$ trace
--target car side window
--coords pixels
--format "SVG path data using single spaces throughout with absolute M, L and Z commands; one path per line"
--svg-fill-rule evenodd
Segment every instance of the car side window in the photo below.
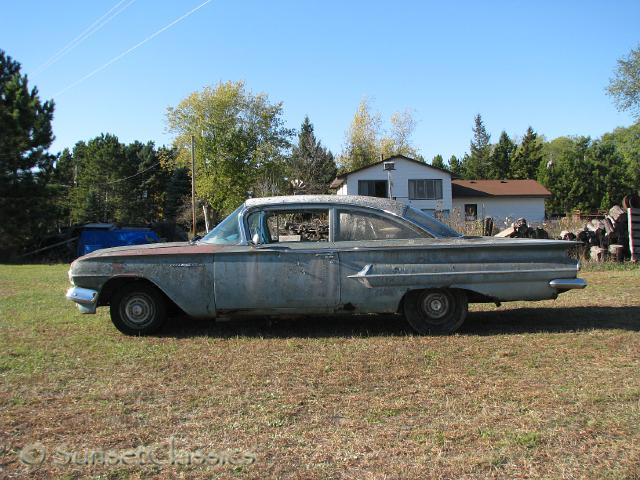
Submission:
M 336 237 L 337 241 L 381 240 L 390 239 L 404 239 L 421 238 L 426 237 L 415 230 L 401 223 L 378 215 L 365 212 L 355 211 L 338 210 L 339 222 L 339 230 Z
M 251 237 L 258 233 L 261 243 L 317 242 L 325 242 L 329 240 L 329 209 L 306 209 L 302 210 L 296 209 L 269 210 L 254 212 L 249 215 L 247 221 Z

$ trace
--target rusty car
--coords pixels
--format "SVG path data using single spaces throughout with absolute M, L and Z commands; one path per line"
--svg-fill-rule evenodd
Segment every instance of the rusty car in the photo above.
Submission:
M 76 303 L 82 313 L 95 313 L 98 306 L 108 306 L 113 324 L 123 333 L 133 335 L 149 334 L 160 330 L 171 311 L 199 318 L 233 317 L 243 315 L 277 316 L 281 315 L 402 314 L 418 334 L 450 334 L 464 323 L 469 303 L 553 299 L 567 290 L 586 287 L 586 281 L 577 277 L 579 262 L 569 254 L 570 242 L 562 241 L 463 236 L 426 213 L 394 200 L 364 196 L 297 195 L 248 199 L 204 237 L 196 241 L 110 248 L 96 251 L 74 260 L 68 274 L 72 285 L 65 296 Z

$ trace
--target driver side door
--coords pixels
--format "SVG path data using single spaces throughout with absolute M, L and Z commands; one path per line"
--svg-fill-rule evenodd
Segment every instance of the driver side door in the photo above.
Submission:
M 330 209 L 289 206 L 280 206 L 248 212 L 246 225 L 248 237 L 258 239 L 258 244 L 247 247 L 237 252 L 230 252 L 215 259 L 215 301 L 217 310 L 242 310 L 256 313 L 274 311 L 296 313 L 313 313 L 333 310 L 339 303 L 340 293 L 338 255 L 330 241 Z

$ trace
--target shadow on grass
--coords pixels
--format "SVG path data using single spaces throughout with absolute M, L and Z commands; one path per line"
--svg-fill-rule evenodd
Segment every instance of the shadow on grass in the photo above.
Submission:
M 351 316 L 286 318 L 282 319 L 267 319 L 263 317 L 244 317 L 227 320 L 209 321 L 181 317 L 171 318 L 159 335 L 167 337 L 187 337 L 206 336 L 222 338 L 237 337 L 294 338 L 402 336 L 414 334 L 402 316 L 395 315 L 355 315 Z M 458 334 L 475 336 L 509 334 L 558 333 L 595 329 L 618 329 L 632 331 L 640 331 L 640 307 L 574 307 L 570 308 L 520 308 L 470 313 Z
M 486 335 L 540 333 L 558 333 L 596 329 L 600 330 L 617 329 L 632 331 L 640 331 L 640 307 L 631 306 L 619 307 L 590 307 L 536 308 L 518 308 L 502 310 L 477 312 L 471 313 L 458 333 L 469 335 Z

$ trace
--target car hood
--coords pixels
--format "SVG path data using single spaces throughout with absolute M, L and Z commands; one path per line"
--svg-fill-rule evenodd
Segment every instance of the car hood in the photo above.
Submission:
M 215 245 L 203 243 L 179 242 L 169 242 L 167 243 L 160 243 L 115 247 L 97 250 L 91 253 L 79 258 L 79 260 L 107 257 L 136 256 L 188 254 L 200 254 L 213 253 L 226 247 L 222 245 Z

